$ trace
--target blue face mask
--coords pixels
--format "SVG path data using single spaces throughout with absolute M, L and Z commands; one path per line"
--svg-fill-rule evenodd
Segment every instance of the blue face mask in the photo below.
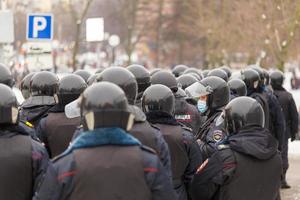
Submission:
M 200 100 L 198 100 L 197 104 L 197 108 L 200 113 L 202 113 L 202 114 L 206 112 L 208 108 L 207 105 L 206 101 Z

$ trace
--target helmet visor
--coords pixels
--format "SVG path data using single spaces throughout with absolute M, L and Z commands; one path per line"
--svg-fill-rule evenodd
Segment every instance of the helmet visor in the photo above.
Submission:
M 195 82 L 195 83 L 185 89 L 185 91 L 187 95 L 187 99 L 193 99 L 198 98 L 202 96 L 206 96 L 210 94 L 211 94 L 212 90 L 209 86 L 205 86 L 199 82 Z
M 65 113 L 66 117 L 71 119 L 74 118 L 79 117 L 81 116 L 80 103 L 81 100 L 80 97 L 79 98 L 74 101 L 73 101 L 65 106 Z

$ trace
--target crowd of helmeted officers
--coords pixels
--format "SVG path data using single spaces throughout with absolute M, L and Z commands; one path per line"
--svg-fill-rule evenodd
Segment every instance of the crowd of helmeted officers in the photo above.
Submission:
M 84 70 L 58 76 L 50 71 L 33 72 L 24 77 L 20 85 L 20 89 L 25 100 L 21 103 L 17 99 L 14 81 L 8 68 L 0 63 L 0 199 L 15 200 L 152 200 L 280 200 L 280 189 L 291 188 L 286 179 L 288 167 L 288 143 L 295 140 L 298 130 L 298 114 L 292 95 L 283 87 L 284 75 L 281 71 L 268 71 L 256 65 L 250 65 L 239 71 L 235 71 L 225 66 L 209 70 L 202 70 L 177 64 L 172 70 L 155 69 L 150 72 L 145 67 L 136 64 L 125 67 L 114 66 L 106 68 L 100 68 L 93 74 Z

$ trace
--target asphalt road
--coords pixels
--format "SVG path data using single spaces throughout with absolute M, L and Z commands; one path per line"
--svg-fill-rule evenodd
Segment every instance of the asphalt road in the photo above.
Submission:
M 289 156 L 290 163 L 290 167 L 288 171 L 287 179 L 292 188 L 290 189 L 281 190 L 282 198 L 282 200 L 300 200 L 300 155 L 299 155 L 294 154 Z

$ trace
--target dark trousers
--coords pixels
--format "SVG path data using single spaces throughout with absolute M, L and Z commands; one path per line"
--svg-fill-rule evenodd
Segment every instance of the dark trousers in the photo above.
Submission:
M 288 156 L 288 138 L 285 138 L 283 141 L 281 154 L 282 158 L 282 162 L 283 174 L 283 181 L 286 181 L 286 173 L 289 167 Z

